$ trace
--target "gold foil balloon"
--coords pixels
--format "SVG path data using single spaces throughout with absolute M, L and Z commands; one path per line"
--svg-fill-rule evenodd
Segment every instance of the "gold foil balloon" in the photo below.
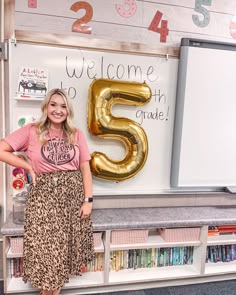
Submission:
M 143 129 L 135 122 L 127 118 L 113 116 L 111 112 L 112 107 L 116 104 L 120 104 L 138 106 L 143 105 L 151 99 L 151 89 L 144 83 L 118 81 L 107 79 L 99 79 L 93 81 L 90 87 L 88 105 L 88 128 L 91 134 L 107 139 L 113 139 L 121 141 L 125 147 L 125 157 L 119 161 L 115 161 L 111 159 L 103 153 L 99 152 L 95 152 L 92 154 L 91 165 L 92 172 L 96 177 L 109 180 L 122 181 L 130 178 L 137 174 L 142 168 L 146 161 L 148 153 L 148 142 L 147 137 Z

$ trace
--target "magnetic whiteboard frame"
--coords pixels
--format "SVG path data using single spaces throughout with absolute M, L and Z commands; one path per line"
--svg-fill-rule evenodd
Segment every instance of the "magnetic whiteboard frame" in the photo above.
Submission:
M 192 122 L 186 120 L 186 112 L 188 112 L 186 105 L 189 99 L 191 101 L 191 94 L 187 97 L 186 88 L 189 87 L 188 82 L 191 71 L 195 69 L 190 68 L 192 65 L 189 54 L 193 48 L 199 48 L 199 55 L 198 66 L 201 66 L 201 56 L 209 49 L 217 50 L 217 51 L 221 50 L 222 56 L 228 52 L 236 51 L 236 45 L 232 44 L 195 39 L 182 38 L 181 42 L 180 55 L 177 84 L 177 94 L 176 103 L 174 131 L 172 155 L 171 180 L 171 186 L 179 188 L 204 187 L 232 187 L 236 186 L 236 173 L 235 176 L 235 182 L 229 181 L 227 179 L 227 173 L 225 177 L 225 171 L 222 172 L 222 180 L 216 183 L 213 173 L 217 167 L 213 165 L 212 168 L 212 175 L 204 183 L 199 175 L 195 175 L 195 167 L 192 167 L 191 171 L 186 171 L 186 161 L 192 161 L 186 158 L 183 152 L 183 147 L 186 142 L 186 135 L 184 132 L 184 127 L 188 124 L 192 124 Z M 193 176 L 190 182 L 185 180 L 185 176 L 187 173 Z M 217 73 L 214 66 L 212 73 Z M 204 142 L 205 146 L 208 147 L 207 142 Z M 206 129 L 201 132 L 207 132 L 207 127 Z M 188 148 L 190 149 L 193 147 L 189 145 Z M 211 137 L 208 133 L 208 139 Z M 214 78 L 211 82 L 214 83 Z M 235 127 L 236 125 L 236 118 L 235 120 Z M 211 53 L 215 53 L 212 50 Z M 230 145 L 230 142 L 226 143 Z
M 67 77 L 63 67 L 63 74 L 56 70 L 62 60 L 64 65 L 66 55 L 71 55 L 71 60 L 88 60 L 101 60 L 102 53 L 107 61 L 107 63 L 111 61 L 118 64 L 124 59 L 124 64 L 132 63 L 146 67 L 150 65 L 155 66 L 159 74 L 158 83 L 154 81 L 152 84 L 156 87 L 160 88 L 166 95 L 168 99 L 164 105 L 167 113 L 167 107 L 170 106 L 170 112 L 169 120 L 146 120 L 142 126 L 147 133 L 149 140 L 149 152 L 148 159 L 143 169 L 134 177 L 130 179 L 119 183 L 114 181 L 110 182 L 94 178 L 94 194 L 99 195 L 127 195 L 170 193 L 174 192 L 170 188 L 170 171 L 173 133 L 174 111 L 176 92 L 177 66 L 178 60 L 173 58 L 167 59 L 153 55 L 135 54 L 109 51 L 93 50 L 77 48 L 56 47 L 50 45 L 23 43 L 19 42 L 10 46 L 10 75 L 9 79 L 10 87 L 10 104 L 11 122 L 10 126 L 12 131 L 16 129 L 18 117 L 30 114 L 35 117 L 38 115 L 40 108 L 40 102 L 34 101 L 21 101 L 14 99 L 15 93 L 17 86 L 19 69 L 21 66 L 45 68 L 49 70 L 49 78 L 52 77 L 52 81 L 49 81 L 49 88 L 60 87 L 60 81 L 63 81 L 63 87 L 75 86 L 74 81 Z M 115 141 L 111 143 L 104 140 L 95 139 L 92 135 L 88 133 L 86 120 L 83 120 L 83 124 L 78 125 L 85 133 L 91 151 L 100 150 L 106 153 L 108 150 L 114 153 L 118 148 L 123 150 Z M 140 107 L 122 106 L 120 115 L 134 118 L 136 110 Z M 155 112 L 162 102 L 157 107 L 154 97 L 151 102 L 141 108 L 142 110 Z M 92 80 L 84 79 L 82 84 L 84 93 L 81 97 L 87 98 L 89 86 Z M 76 111 L 85 109 L 87 104 L 85 101 L 82 108 L 77 105 Z M 158 141 L 152 141 L 153 137 L 149 136 L 158 134 Z M 30 55 L 26 55 L 25 52 L 30 52 Z M 85 81 L 87 86 L 84 89 Z M 159 147 L 154 147 L 157 143 Z M 158 154 L 158 162 L 156 159 Z

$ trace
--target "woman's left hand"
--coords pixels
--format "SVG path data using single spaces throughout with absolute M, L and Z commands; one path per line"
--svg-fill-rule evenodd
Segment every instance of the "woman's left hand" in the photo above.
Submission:
M 92 203 L 88 202 L 84 202 L 80 210 L 79 215 L 82 218 L 80 219 L 85 219 L 89 217 L 91 215 L 92 207 Z

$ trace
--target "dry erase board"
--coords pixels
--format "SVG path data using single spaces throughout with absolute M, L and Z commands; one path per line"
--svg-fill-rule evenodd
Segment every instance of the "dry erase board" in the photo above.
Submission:
M 48 88 L 63 87 L 71 96 L 75 107 L 76 123 L 85 133 L 91 153 L 97 151 L 105 153 L 113 160 L 124 159 L 124 147 L 117 141 L 100 139 L 90 134 L 87 128 L 87 104 L 89 87 L 94 79 L 105 78 L 128 81 L 146 82 L 152 90 L 152 100 L 143 107 L 125 106 L 115 106 L 113 112 L 114 116 L 121 116 L 129 118 L 140 124 L 147 134 L 149 146 L 148 158 L 144 167 L 135 177 L 118 183 L 94 178 L 94 194 L 100 195 L 149 194 L 162 193 L 170 189 L 170 170 L 175 106 L 178 59 L 144 55 L 106 52 L 76 48 L 70 48 L 16 43 L 10 45 L 10 102 L 11 132 L 18 127 L 18 120 L 23 116 L 32 116 L 36 118 L 40 115 L 40 101 L 24 100 L 15 100 L 16 92 L 18 88 L 19 72 L 22 67 L 38 68 L 48 70 Z
M 201 40 L 187 39 L 183 39 L 181 45 L 177 89 L 175 125 L 173 148 L 172 170 L 171 175 L 171 182 L 174 187 L 223 187 L 236 186 L 236 91 L 235 87 L 236 83 L 236 45 Z

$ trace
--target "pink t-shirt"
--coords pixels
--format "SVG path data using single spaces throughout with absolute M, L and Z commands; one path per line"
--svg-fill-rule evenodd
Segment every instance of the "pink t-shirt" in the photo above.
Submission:
M 77 129 L 75 139 L 76 137 L 75 144 L 68 144 L 65 140 L 60 131 L 54 130 L 50 130 L 50 135 L 45 136 L 48 141 L 44 146 L 39 140 L 37 135 L 35 126 L 32 124 L 28 124 L 7 136 L 4 140 L 12 147 L 14 151 L 25 152 L 32 167 L 35 173 L 44 173 L 56 171 L 61 170 L 78 170 L 80 164 L 91 159 L 87 144 L 83 132 L 79 129 Z

